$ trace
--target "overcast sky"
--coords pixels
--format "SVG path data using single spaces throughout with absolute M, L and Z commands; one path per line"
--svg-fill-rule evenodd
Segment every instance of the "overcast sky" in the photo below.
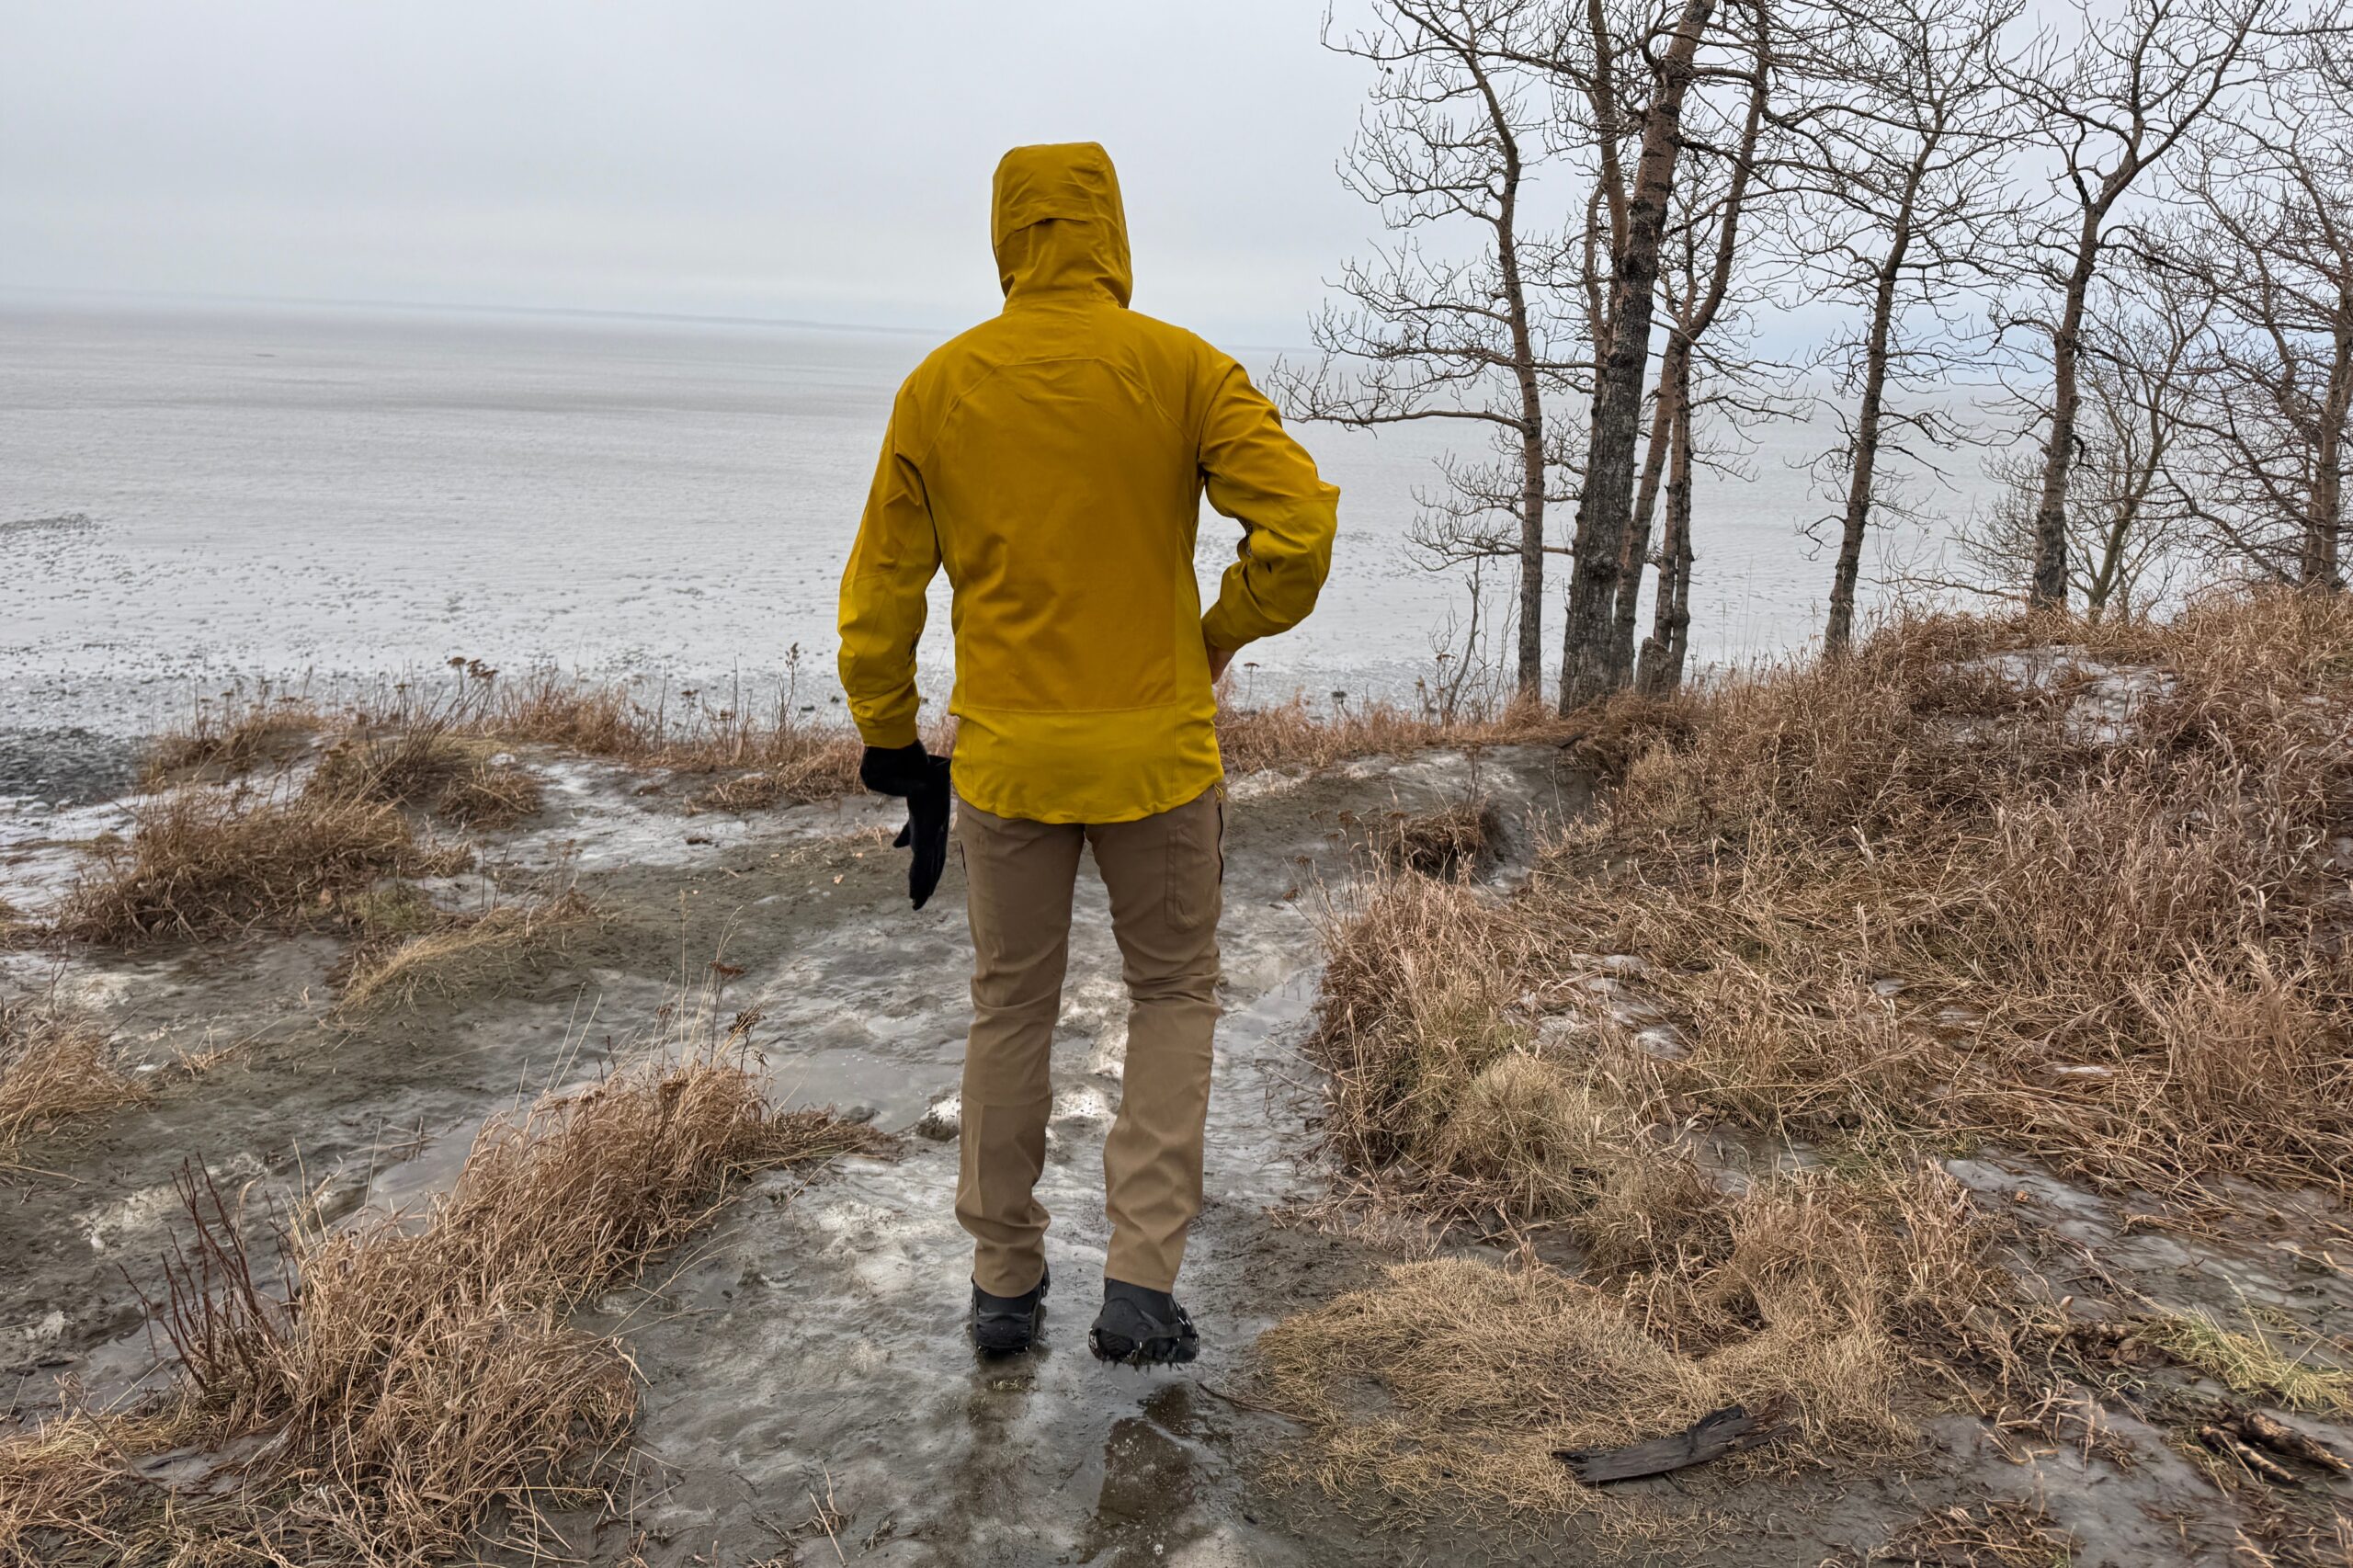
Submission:
M 1008 144 L 1098 139 L 1120 165 L 1137 256 L 1137 305 L 1239 344 L 1298 344 L 1324 278 L 1376 231 L 1371 212 L 1339 188 L 1332 171 L 1361 102 L 1364 67 L 1319 48 L 1320 0 L 1093 0 L 645 1 L 634 4 L 319 0 L 0 0 L 0 285 L 757 315 L 934 328 L 956 327 L 997 306 L 985 224 L 989 171 Z

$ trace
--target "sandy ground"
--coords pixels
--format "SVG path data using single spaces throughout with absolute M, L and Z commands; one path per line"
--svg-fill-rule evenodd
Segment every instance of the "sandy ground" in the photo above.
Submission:
M 582 1080 L 632 1047 L 665 1000 L 714 984 L 722 1008 L 758 1010 L 757 1043 L 779 1097 L 849 1108 L 908 1136 L 903 1156 L 767 1178 L 648 1287 L 597 1302 L 588 1325 L 623 1334 L 644 1377 L 641 1476 L 627 1520 L 565 1522 L 585 1557 L 741 1568 L 800 1551 L 802 1563 L 1277 1565 L 1646 1561 L 1643 1551 L 1581 1528 L 1500 1537 L 1267 1483 L 1263 1471 L 1292 1429 L 1248 1403 L 1250 1341 L 1279 1316 L 1354 1285 L 1393 1254 L 1285 1221 L 1285 1206 L 1322 1190 L 1302 1150 L 1313 1090 L 1296 1047 L 1317 981 L 1316 910 L 1347 893 L 1366 821 L 1486 792 L 1510 826 L 1498 888 L 1521 873 L 1540 824 L 1585 808 L 1588 784 L 1547 749 L 1364 761 L 1308 778 L 1255 775 L 1233 790 L 1210 1194 L 1180 1287 L 1208 1341 L 1198 1366 L 1157 1376 L 1097 1367 L 1084 1350 L 1107 1238 L 1099 1195 L 1101 1141 L 1118 1100 L 1125 1009 L 1101 886 L 1085 871 L 1055 1060 L 1057 1103 L 1044 1187 L 1055 1288 L 1040 1346 L 1010 1361 L 977 1362 L 961 1335 L 969 1249 L 949 1211 L 968 949 L 958 868 L 926 911 L 906 909 L 894 802 L 858 800 L 742 817 L 682 812 L 680 785 L 647 797 L 616 769 L 542 759 L 551 801 L 540 819 L 485 846 L 484 878 L 512 891 L 569 875 L 608 920 L 506 987 L 338 1024 L 328 1016 L 335 941 L 268 937 L 118 958 L 6 955 L 9 981 L 56 984 L 105 1016 L 129 1062 L 153 1069 L 153 1097 L 26 1152 L 39 1170 L 0 1187 L 0 1372 L 23 1415 L 77 1387 L 100 1403 L 132 1396 L 155 1368 L 142 1312 L 178 1216 L 172 1178 L 192 1158 L 262 1215 L 302 1203 L 331 1221 L 368 1203 L 409 1204 L 449 1178 L 483 1119 L 547 1086 Z M 1925 1506 L 2034 1495 L 2087 1543 L 2080 1565 L 2222 1562 L 2245 1515 L 2161 1438 L 2117 1415 L 2131 1463 L 1941 1416 L 1915 1459 L 1859 1474 L 1743 1460 L 1628 1489 L 1700 1524 L 1697 1560 L 1729 1565 L 1852 1562 Z M 2034 1221 L 2040 1265 L 2087 1295 L 2127 1290 L 2172 1306 L 2270 1304 L 2333 1335 L 2353 1334 L 2353 1248 L 2317 1256 L 2290 1216 L 2227 1243 L 2158 1229 L 1993 1153 L 1953 1167 L 1990 1198 Z M 0 823 L 0 896 L 35 913 L 64 885 L 74 842 L 119 821 L 118 804 L 26 805 Z M 454 901 L 483 896 L 481 879 L 440 890 Z M 832 1536 L 809 1524 L 830 1497 Z

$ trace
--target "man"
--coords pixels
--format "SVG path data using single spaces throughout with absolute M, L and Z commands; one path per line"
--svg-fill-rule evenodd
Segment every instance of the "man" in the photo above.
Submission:
M 1088 1337 L 1097 1357 L 1140 1365 L 1191 1361 L 1199 1335 L 1171 1293 L 1201 1197 L 1202 1144 L 1215 1019 L 1223 813 L 1212 684 L 1242 645 L 1295 624 L 1311 610 L 1328 569 L 1338 498 L 1236 363 L 1193 335 L 1130 311 L 1130 252 L 1116 174 L 1102 147 L 1083 143 L 1015 148 L 995 170 L 991 229 L 1005 310 L 932 353 L 900 389 L 842 591 L 840 676 L 867 748 L 860 775 L 870 789 L 910 799 L 911 891 L 919 908 L 945 862 L 948 766 L 918 741 L 915 658 L 930 577 L 944 563 L 953 589 L 956 832 L 967 874 L 974 1011 L 963 1074 L 958 1219 L 974 1238 L 971 1332 L 984 1353 L 1027 1349 L 1046 1292 L 1045 1210 L 1035 1199 L 1051 1099 L 1050 1066 L 1081 846 L 1090 846 L 1108 891 L 1131 1006 L 1122 1102 L 1103 1153 L 1110 1240 L 1102 1309 Z M 1191 564 L 1202 494 L 1245 532 L 1216 603 L 1203 615 Z

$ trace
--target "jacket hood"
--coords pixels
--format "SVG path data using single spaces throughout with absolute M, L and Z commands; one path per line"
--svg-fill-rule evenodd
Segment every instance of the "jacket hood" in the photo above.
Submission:
M 993 182 L 992 239 L 1001 286 L 1007 297 L 1051 290 L 1096 289 L 1127 306 L 1131 290 L 1131 263 L 1120 193 L 1111 160 L 1099 143 L 1085 142 L 1016 147 L 998 164 Z

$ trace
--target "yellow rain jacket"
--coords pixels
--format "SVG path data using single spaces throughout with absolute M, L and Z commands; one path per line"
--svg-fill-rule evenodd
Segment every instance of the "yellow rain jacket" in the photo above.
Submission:
M 1015 148 L 995 172 L 992 235 L 1006 304 L 1001 313 L 934 351 L 900 388 L 841 594 L 839 673 L 866 743 L 893 748 L 916 740 L 915 653 L 930 577 L 944 563 L 953 589 L 957 791 L 997 815 L 1054 823 L 1132 821 L 1188 802 L 1222 778 L 1207 654 L 1290 628 L 1311 611 L 1329 566 L 1337 497 L 1238 364 L 1192 334 L 1130 311 L 1131 258 L 1116 173 L 1101 146 L 1082 143 Z M 1216 602 L 1203 616 L 1192 562 L 1202 494 L 1245 531 Z

